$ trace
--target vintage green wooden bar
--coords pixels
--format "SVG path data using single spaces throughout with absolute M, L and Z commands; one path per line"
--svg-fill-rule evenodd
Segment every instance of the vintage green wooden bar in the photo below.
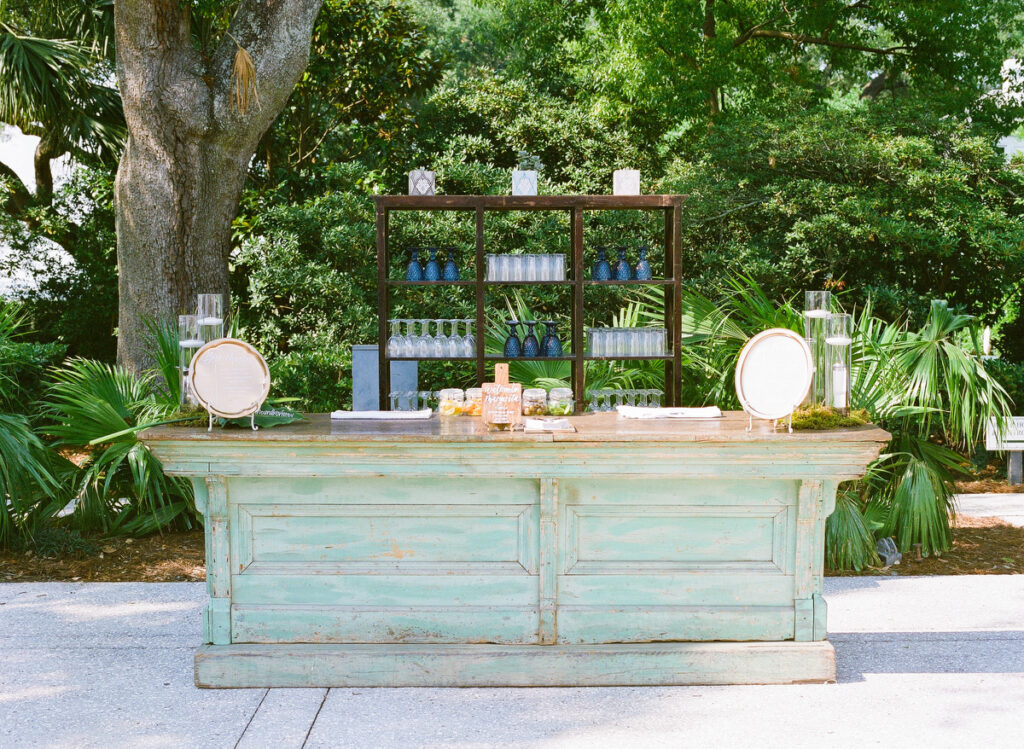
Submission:
M 611 685 L 823 682 L 835 679 L 835 653 L 827 639 L 822 583 L 824 525 L 840 482 L 860 477 L 890 436 L 874 426 L 825 432 L 774 433 L 763 421 L 747 433 L 747 416 L 730 412 L 718 420 L 624 420 L 611 413 L 573 417 L 577 433 L 535 434 L 488 432 L 477 419 L 465 417 L 424 421 L 337 421 L 315 414 L 307 422 L 255 432 L 160 427 L 141 435 L 170 474 L 191 478 L 206 525 L 208 603 L 204 612 L 205 645 L 195 655 L 196 683 L 203 687 Z

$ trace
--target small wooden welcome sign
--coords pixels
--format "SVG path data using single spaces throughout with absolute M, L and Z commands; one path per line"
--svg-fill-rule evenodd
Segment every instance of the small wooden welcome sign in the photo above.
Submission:
M 509 429 L 522 421 L 522 385 L 518 383 L 509 384 L 508 363 L 496 363 L 495 368 L 495 383 L 482 383 L 482 404 L 481 417 L 484 424 L 502 429 Z

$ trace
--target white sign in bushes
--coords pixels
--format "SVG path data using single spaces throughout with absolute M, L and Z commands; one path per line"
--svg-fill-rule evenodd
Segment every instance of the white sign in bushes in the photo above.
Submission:
M 988 426 L 986 436 L 986 449 L 997 451 L 1008 451 L 1007 480 L 1012 485 L 1017 485 L 1024 482 L 1024 469 L 1022 469 L 1022 451 L 1024 451 L 1024 417 L 1016 416 L 1011 418 L 1005 423 L 1004 428 L 1000 431 L 995 420 L 991 421 Z
M 996 420 L 992 420 L 989 424 L 986 435 L 986 449 L 996 451 L 1019 451 L 1024 450 L 1024 416 L 1016 416 L 1010 418 L 1005 424 L 1001 434 L 998 430 Z

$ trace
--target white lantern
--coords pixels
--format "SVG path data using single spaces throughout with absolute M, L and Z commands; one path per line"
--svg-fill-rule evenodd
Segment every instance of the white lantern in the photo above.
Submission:
M 538 193 L 538 172 L 535 170 L 514 170 L 512 174 L 512 194 L 517 195 L 536 196 Z
M 409 195 L 414 196 L 431 196 L 435 194 L 435 172 L 420 167 L 409 172 L 408 191 Z
M 613 195 L 640 195 L 640 171 L 633 169 L 621 169 L 613 171 Z

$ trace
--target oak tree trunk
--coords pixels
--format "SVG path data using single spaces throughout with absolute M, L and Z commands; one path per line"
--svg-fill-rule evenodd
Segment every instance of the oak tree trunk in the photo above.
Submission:
M 197 293 L 227 293 L 231 229 L 249 164 L 257 144 L 283 106 L 308 61 L 312 26 L 323 0 L 241 0 L 228 34 L 215 52 L 206 59 L 192 46 L 188 7 L 175 0 L 119 0 L 115 5 L 118 79 L 129 136 L 114 185 L 119 275 L 119 363 L 136 370 L 149 366 L 146 321 L 174 320 L 177 314 L 194 311 Z M 236 41 L 254 60 L 259 105 L 243 113 L 232 107 L 232 69 L 237 50 Z

